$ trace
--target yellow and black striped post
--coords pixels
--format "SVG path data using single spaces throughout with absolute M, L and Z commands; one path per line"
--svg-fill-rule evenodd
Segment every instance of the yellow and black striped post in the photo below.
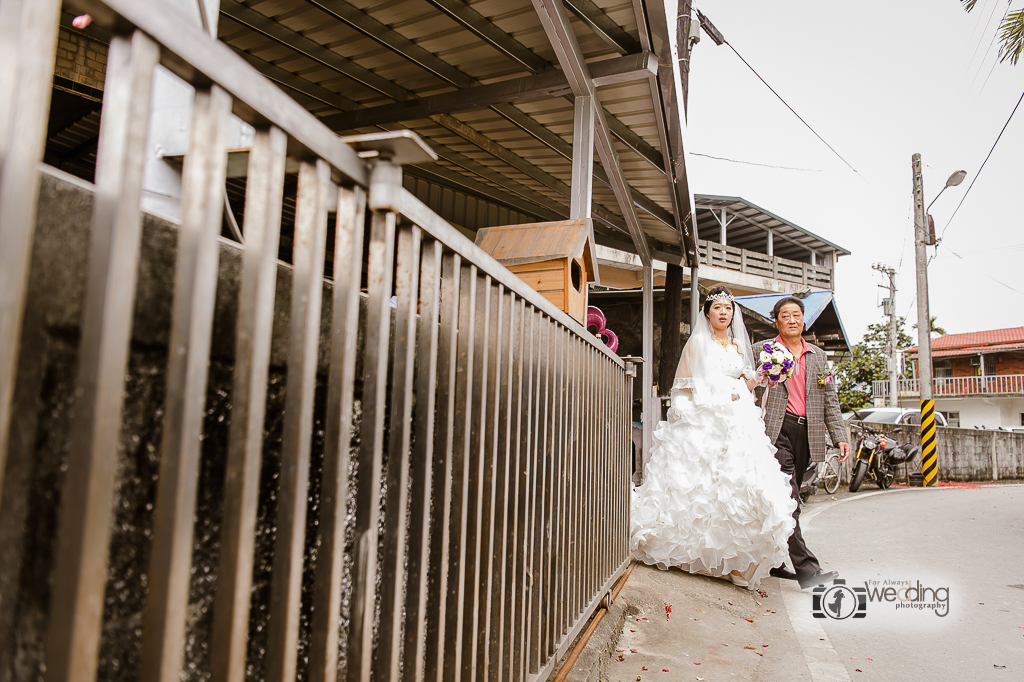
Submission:
M 936 429 L 934 413 L 934 401 L 930 398 L 926 399 L 922 398 L 921 403 L 921 446 L 923 486 L 936 486 L 938 482 L 938 474 L 936 450 Z

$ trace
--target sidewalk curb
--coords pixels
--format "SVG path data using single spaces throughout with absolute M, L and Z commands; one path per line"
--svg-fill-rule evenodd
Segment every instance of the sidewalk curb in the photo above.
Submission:
M 584 649 L 565 678 L 565 682 L 593 682 L 605 676 L 607 667 L 626 621 L 626 617 L 638 610 L 634 607 L 628 604 L 620 597 L 607 611 L 591 635 Z M 564 658 L 556 667 L 549 679 L 554 679 L 564 664 Z

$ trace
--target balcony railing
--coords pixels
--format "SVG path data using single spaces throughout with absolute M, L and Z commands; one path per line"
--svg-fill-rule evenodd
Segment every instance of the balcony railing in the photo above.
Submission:
M 979 376 L 934 378 L 933 391 L 935 397 L 955 397 L 977 395 L 1001 395 L 1024 394 L 1024 374 L 1009 375 Z M 919 382 L 915 379 L 899 380 L 899 390 L 901 394 L 919 394 Z M 889 397 L 889 381 L 873 381 L 873 398 Z
M 833 270 L 828 267 L 818 266 L 760 253 L 705 240 L 698 241 L 700 252 L 700 262 L 707 265 L 735 271 L 756 276 L 766 277 L 792 283 L 805 284 L 816 288 L 833 289 Z

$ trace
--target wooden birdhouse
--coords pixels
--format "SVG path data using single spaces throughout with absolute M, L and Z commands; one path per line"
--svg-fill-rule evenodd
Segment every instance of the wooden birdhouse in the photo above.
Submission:
M 585 324 L 587 304 L 587 282 L 598 282 L 593 250 L 592 227 L 589 220 L 570 220 L 552 222 L 502 226 L 482 229 L 477 232 L 476 244 L 559 308 L 581 323 Z

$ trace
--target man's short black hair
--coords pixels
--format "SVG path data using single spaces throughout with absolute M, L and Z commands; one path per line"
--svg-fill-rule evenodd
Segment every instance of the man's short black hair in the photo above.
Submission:
M 803 315 L 805 309 L 803 301 L 798 298 L 791 296 L 787 296 L 777 301 L 773 307 L 772 312 L 772 316 L 773 320 L 777 320 L 779 314 L 783 306 L 790 304 L 794 304 L 798 306 Z

